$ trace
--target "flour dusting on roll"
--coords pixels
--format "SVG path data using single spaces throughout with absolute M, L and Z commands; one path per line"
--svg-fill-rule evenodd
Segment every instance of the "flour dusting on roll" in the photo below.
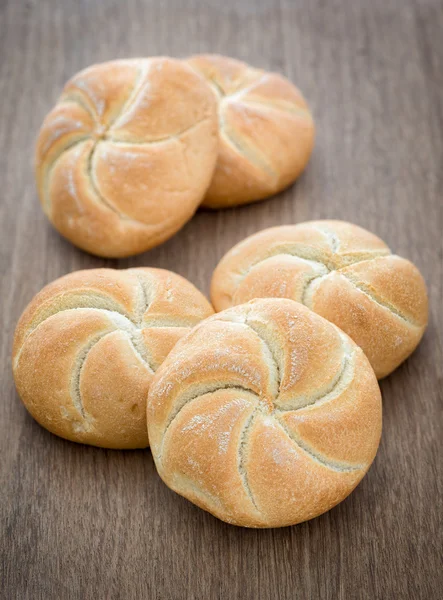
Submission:
M 74 244 L 91 253 L 107 257 L 123 257 L 146 251 L 171 237 L 190 219 L 201 202 L 212 177 L 217 155 L 218 133 L 216 102 L 204 79 L 182 61 L 164 57 L 157 58 L 117 60 L 92 66 L 75 75 L 66 85 L 56 105 L 44 120 L 37 142 L 36 153 L 36 177 L 41 203 L 46 214 L 57 230 Z
M 365 229 L 343 221 L 323 220 L 270 228 L 256 233 L 237 244 L 222 258 L 213 275 L 210 295 L 217 311 L 260 297 L 279 297 L 290 298 L 302 303 L 340 327 L 365 351 L 379 379 L 388 375 L 412 353 L 420 341 L 427 325 L 428 313 L 428 301 L 425 283 L 418 269 L 409 261 L 393 254 L 382 240 Z
M 75 272 L 54 281 L 37 294 L 21 316 L 15 332 L 13 354 L 13 371 L 18 394 L 33 417 L 49 431 L 69 440 L 109 448 L 145 448 L 148 444 L 146 417 L 146 402 L 149 388 L 154 374 L 176 342 L 196 324 L 213 313 L 211 306 L 200 292 L 183 277 L 166 270 L 150 268 L 137 268 L 128 270 L 96 269 Z
M 218 104 L 220 139 L 219 153 L 215 173 L 202 205 L 211 208 L 220 208 L 249 203 L 266 198 L 284 189 L 297 179 L 308 163 L 314 145 L 314 122 L 309 108 L 300 91 L 287 79 L 281 75 L 254 68 L 240 61 L 220 55 L 197 55 L 188 59 L 188 64 L 205 77 L 213 92 Z
M 276 527 L 295 524 L 317 516 L 341 502 L 363 478 L 375 457 L 381 434 L 381 397 L 375 374 L 361 349 L 345 334 L 331 323 L 300 304 L 288 299 L 261 299 L 226 310 L 202 322 L 178 343 L 157 372 L 151 386 L 148 401 L 148 431 L 153 455 L 159 474 L 168 486 L 202 508 L 227 522 L 248 527 Z

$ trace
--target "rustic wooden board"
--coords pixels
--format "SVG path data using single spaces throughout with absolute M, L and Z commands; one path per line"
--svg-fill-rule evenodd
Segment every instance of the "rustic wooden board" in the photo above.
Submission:
M 1 335 L 0 472 L 1 598 L 36 599 L 276 599 L 435 599 L 443 597 L 441 522 L 442 518 L 441 421 L 442 354 L 443 104 L 443 7 L 440 0 L 314 0 L 310 2 L 291 0 L 0 0 L 0 200 Z M 422 269 L 429 286 L 432 318 L 423 343 L 411 359 L 381 384 L 384 400 L 384 432 L 380 450 L 371 471 L 351 497 L 328 514 L 297 527 L 263 531 L 245 530 L 225 525 L 168 490 L 157 477 L 149 451 L 117 452 L 83 447 L 58 439 L 39 427 L 26 412 L 15 394 L 9 363 L 13 328 L 24 306 L 45 283 L 75 269 L 96 267 L 159 266 L 180 272 L 207 293 L 211 272 L 220 256 L 236 241 L 266 226 L 327 217 L 343 218 L 362 225 L 382 236 L 396 252 L 413 260 Z M 307 172 L 294 187 L 274 199 L 243 209 L 200 213 L 172 240 L 151 252 L 129 260 L 104 260 L 84 254 L 59 237 L 39 210 L 31 166 L 34 139 L 40 123 L 68 76 L 90 63 L 116 57 L 158 54 L 184 55 L 201 51 L 221 51 L 285 73 L 298 83 L 313 106 L 318 128 L 316 150 Z

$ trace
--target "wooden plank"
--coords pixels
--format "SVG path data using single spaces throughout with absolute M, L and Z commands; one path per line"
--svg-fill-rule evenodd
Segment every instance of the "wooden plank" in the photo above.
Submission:
M 0 1 L 0 228 L 1 310 L 0 497 L 0 559 L 2 598 L 37 599 L 134 598 L 187 599 L 342 599 L 441 598 L 443 587 L 441 563 L 441 388 L 443 377 L 442 291 L 443 85 L 443 12 L 440 0 L 343 0 L 300 2 L 292 0 L 129 0 L 125 1 L 5 0 Z M 149 451 L 117 452 L 78 446 L 56 438 L 39 427 L 27 414 L 15 394 L 10 365 L 11 342 L 15 324 L 26 303 L 48 281 L 76 269 L 104 266 L 120 267 L 148 265 L 173 269 L 188 278 L 207 293 L 212 269 L 226 250 L 245 236 L 267 226 L 325 217 L 343 218 L 362 225 L 379 234 L 398 253 L 412 259 L 424 273 L 431 295 L 431 322 L 423 342 L 412 358 L 381 384 L 384 400 L 384 431 L 380 452 L 368 476 L 346 501 L 326 515 L 297 527 L 263 531 L 245 530 L 223 524 L 168 490 L 157 476 Z M 308 170 L 293 188 L 269 201 L 235 210 L 200 213 L 170 241 L 149 253 L 123 261 L 104 260 L 84 254 L 59 237 L 39 209 L 32 172 L 33 143 L 41 121 L 69 76 L 86 65 L 115 57 L 159 54 L 184 55 L 201 51 L 215 51 L 237 56 L 259 66 L 283 71 L 297 82 L 313 106 L 318 128 L 316 149 Z

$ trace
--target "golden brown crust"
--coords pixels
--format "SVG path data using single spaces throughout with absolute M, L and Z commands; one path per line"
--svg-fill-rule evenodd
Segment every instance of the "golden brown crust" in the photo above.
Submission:
M 142 252 L 168 239 L 190 219 L 201 201 L 210 182 L 216 159 L 218 142 L 216 103 L 205 81 L 182 61 L 160 58 L 120 60 L 94 65 L 77 74 L 67 83 L 57 104 L 44 121 L 37 141 L 36 154 L 36 176 L 41 203 L 48 217 L 61 234 L 83 249 L 100 256 L 123 257 Z
M 202 294 L 189 282 L 177 274 L 162 269 L 138 268 L 121 271 L 110 269 L 95 269 L 71 273 L 49 284 L 37 294 L 22 314 L 15 332 L 12 361 L 17 391 L 32 416 L 52 433 L 73 441 L 111 448 L 142 448 L 148 445 L 146 422 L 146 399 L 153 374 L 180 337 L 201 320 L 212 314 L 213 310 Z
M 213 208 L 219 208 L 248 203 L 263 199 L 280 191 L 292 183 L 304 170 L 312 151 L 314 140 L 314 123 L 306 102 L 298 89 L 283 76 L 255 69 L 240 61 L 218 55 L 200 55 L 189 58 L 187 63 L 206 78 L 214 92 L 219 108 L 220 142 L 219 155 L 214 175 L 202 206 Z
M 361 349 L 337 327 L 298 303 L 284 299 L 260 299 L 226 310 L 202 322 L 178 343 L 155 375 L 148 397 L 148 427 L 152 452 L 160 475 L 169 487 L 226 522 L 251 527 L 276 527 L 294 524 L 316 516 L 328 510 L 347 496 L 364 476 L 375 456 L 381 435 L 381 396 L 374 373 Z
M 270 228 L 248 237 L 233 248 L 222 259 L 214 272 L 211 288 L 212 301 L 217 311 L 259 297 L 285 297 L 301 302 L 345 331 L 366 353 L 379 379 L 386 376 L 410 355 L 419 343 L 427 324 L 428 306 L 426 287 L 420 272 L 411 262 L 392 254 L 384 242 L 369 232 L 357 226 L 341 221 L 314 221 L 293 225 Z

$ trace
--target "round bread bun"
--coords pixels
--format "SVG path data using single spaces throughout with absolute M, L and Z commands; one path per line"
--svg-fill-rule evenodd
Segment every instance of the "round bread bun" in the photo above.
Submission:
M 205 81 L 182 61 L 159 57 L 150 59 L 117 60 L 92 66 L 75 75 L 66 85 L 57 104 L 44 120 L 36 146 L 36 179 L 43 209 L 56 229 L 74 244 L 93 254 L 109 257 L 124 257 L 145 251 L 167 240 L 189 220 L 201 202 L 212 176 L 217 156 L 218 138 L 216 102 Z
M 213 313 L 211 306 L 201 293 L 186 279 L 164 269 L 136 268 L 121 271 L 110 269 L 97 269 L 74 272 L 52 282 L 37 294 L 21 316 L 15 332 L 12 362 L 18 394 L 33 417 L 44 427 L 56 435 L 72 441 L 109 448 L 143 448 L 148 446 L 146 419 L 146 403 L 149 387 L 154 373 L 175 344 L 192 326 Z
M 178 343 L 158 371 L 152 383 L 148 400 L 148 428 L 152 451 L 159 474 L 168 486 L 194 503 L 226 522 L 249 527 L 277 527 L 295 524 L 322 514 L 343 500 L 363 478 L 375 456 L 381 435 L 381 397 L 376 378 L 362 350 L 337 327 L 298 303 L 284 299 L 260 299 L 222 312 L 202 322 Z
M 299 90 L 289 81 L 281 75 L 253 68 L 240 61 L 217 55 L 202 55 L 189 58 L 187 63 L 206 78 L 218 100 L 220 141 L 219 155 L 214 175 L 202 206 L 213 208 L 220 208 L 244 204 L 264 199 L 286 188 L 302 173 L 310 157 L 314 141 L 314 124 L 309 108 Z
M 350 336 L 365 352 L 378 378 L 388 375 L 414 351 L 423 334 L 428 320 L 428 303 L 425 283 L 418 269 L 408 260 L 392 254 L 386 244 L 376 236 L 362 228 L 347 222 L 324 220 L 270 228 L 254 234 L 235 246 L 222 258 L 213 275 L 211 293 L 213 305 L 219 311 L 257 297 L 285 297 L 300 302 L 338 326 Z

